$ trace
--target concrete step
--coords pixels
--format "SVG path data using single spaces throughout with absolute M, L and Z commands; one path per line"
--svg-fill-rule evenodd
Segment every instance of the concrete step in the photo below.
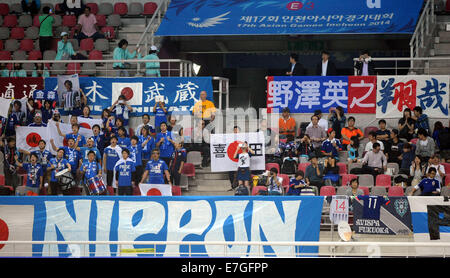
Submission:
M 234 191 L 223 191 L 219 192 L 215 191 L 200 191 L 202 192 L 196 191 L 184 191 L 183 193 L 182 191 L 182 196 L 234 196 Z
M 196 171 L 196 178 L 199 180 L 228 180 L 228 173 L 197 173 Z
M 444 67 L 442 68 L 430 68 L 429 70 L 429 74 L 432 75 L 446 75 L 450 74 L 450 68 Z M 425 73 L 428 74 L 427 70 L 425 70 Z
M 230 189 L 231 187 L 229 180 L 198 180 L 197 178 L 196 183 L 196 190 L 199 191 L 226 191 Z
M 440 55 L 450 55 L 450 43 L 440 43 L 438 44 L 434 44 L 434 52 L 435 56 Z
M 450 67 L 450 60 L 445 60 L 439 61 L 440 60 L 436 61 L 432 61 L 428 62 L 430 63 L 430 68 L 435 68 Z M 441 56 L 444 57 L 446 56 Z

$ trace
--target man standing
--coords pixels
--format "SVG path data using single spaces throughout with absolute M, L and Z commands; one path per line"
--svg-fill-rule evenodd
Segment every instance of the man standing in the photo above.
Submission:
M 51 14 L 50 12 L 50 8 L 46 5 L 43 9 L 43 14 L 39 16 L 39 24 L 40 22 L 39 31 L 39 46 L 41 53 L 43 53 L 47 50 L 50 50 L 52 45 L 53 35 L 52 29 L 54 21 L 54 19 Z
M 103 38 L 105 37 L 98 27 L 96 18 L 94 14 L 91 14 L 91 10 L 89 6 L 86 6 L 84 10 L 84 14 L 80 15 L 78 19 L 78 23 L 76 27 L 76 32 L 78 32 L 78 35 L 76 36 L 79 41 L 86 38 L 91 38 L 95 41 L 99 38 Z
M 200 96 L 200 100 L 194 105 L 193 112 L 195 118 L 204 120 L 205 122 L 205 127 L 210 121 L 214 121 L 216 109 L 213 102 L 210 101 L 206 99 L 207 95 L 206 91 L 201 91 Z
M 290 117 L 290 111 L 287 107 L 283 109 L 282 113 L 282 117 L 279 118 L 279 124 L 278 122 L 279 128 L 279 132 L 281 140 L 282 139 L 286 138 L 287 135 L 291 135 L 295 137 L 295 133 L 296 123 L 294 118 Z
M 362 51 L 358 61 L 356 63 L 354 67 L 357 71 L 357 75 L 360 76 L 364 76 L 375 75 L 375 71 L 373 63 L 368 51 L 364 50 L 365 51 Z
M 335 64 L 331 61 L 329 60 L 330 56 L 330 54 L 328 51 L 324 50 L 323 52 L 322 50 L 322 57 L 321 62 L 318 63 L 316 69 L 316 75 L 319 76 L 332 76 L 336 75 L 336 69 Z
M 303 67 L 299 62 L 298 64 L 298 55 L 293 53 L 293 54 L 290 55 L 290 65 L 288 70 L 286 73 L 286 75 L 291 76 L 300 76 L 305 74 L 305 71 Z
M 150 184 L 165 184 L 164 178 L 164 174 L 169 184 L 172 185 L 170 175 L 167 164 L 159 158 L 160 152 L 156 149 L 152 151 L 152 155 L 151 160 L 149 160 L 147 164 L 143 175 L 140 183 L 144 183 L 146 181 Z M 147 179 L 148 176 L 148 181 Z

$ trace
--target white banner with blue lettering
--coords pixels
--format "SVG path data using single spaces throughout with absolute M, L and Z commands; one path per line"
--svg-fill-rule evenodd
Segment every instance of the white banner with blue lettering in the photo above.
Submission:
M 140 116 L 146 113 L 151 113 L 154 105 L 156 96 L 164 96 L 165 101 L 169 111 L 182 111 L 187 112 L 192 111 L 194 105 L 200 98 L 200 91 L 207 91 L 207 99 L 212 100 L 213 98 L 212 77 L 187 77 L 133 78 L 79 77 L 80 87 L 86 95 L 91 111 L 91 115 L 101 115 L 102 109 L 110 107 L 118 98 L 122 93 L 127 98 L 127 102 L 134 108 L 133 116 Z M 45 91 L 57 91 L 58 81 L 56 77 L 45 78 L 44 85 Z M 67 113 L 61 109 L 61 114 Z
M 163 256 L 168 257 L 186 256 L 190 253 L 203 257 L 207 256 L 212 257 L 223 256 L 224 252 L 234 257 L 259 256 L 281 257 L 292 256 L 294 251 L 303 256 L 318 256 L 318 246 L 287 246 L 269 245 L 261 247 L 256 245 L 237 245 L 232 242 L 287 242 L 318 241 L 319 237 L 323 200 L 321 196 L 300 196 L 278 197 L 264 196 L 246 197 L 242 196 L 204 197 L 152 197 L 130 196 L 123 197 L 103 196 L 99 197 L 85 196 L 63 196 L 13 197 L 0 197 L 0 241 L 32 240 L 37 241 L 136 241 L 131 245 L 116 245 L 94 244 L 82 246 L 70 244 L 52 245 L 35 244 L 31 245 L 19 245 L 20 254 L 14 254 L 15 245 L 0 245 L 0 256 L 73 257 Z M 228 245 L 192 245 L 190 250 L 187 245 L 168 245 L 146 246 L 137 242 L 150 241 L 172 242 L 183 241 L 208 242 L 215 241 L 226 242 Z M 156 248 L 156 253 L 137 254 L 136 250 Z

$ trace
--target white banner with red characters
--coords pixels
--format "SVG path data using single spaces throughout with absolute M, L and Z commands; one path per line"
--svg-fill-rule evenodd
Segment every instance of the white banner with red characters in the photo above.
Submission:
M 256 133 L 242 133 L 220 134 L 211 134 L 210 139 L 211 169 L 212 172 L 236 171 L 238 167 L 238 159 L 233 157 L 233 156 L 238 148 L 238 155 L 243 151 L 239 148 L 239 144 L 247 142 L 249 147 L 254 151 L 254 154 L 250 156 L 250 170 L 265 170 L 265 138 L 262 132 Z
M 376 110 L 377 78 L 376 76 L 348 76 L 348 113 L 360 113 L 375 114 Z
M 139 189 L 141 193 L 142 196 L 172 196 L 172 189 L 171 185 L 167 184 L 139 184 Z
M 16 129 L 16 144 L 18 149 L 25 150 L 29 152 L 39 150 L 39 141 L 42 140 L 46 141 L 46 149 L 50 151 L 49 136 L 47 127 L 27 127 L 17 126 Z
M 423 109 L 423 113 L 432 118 L 448 118 L 449 114 L 449 75 L 437 76 L 421 76 L 408 75 L 404 76 L 377 76 L 376 118 L 401 118 L 404 108 L 410 108 L 412 111 L 417 105 Z

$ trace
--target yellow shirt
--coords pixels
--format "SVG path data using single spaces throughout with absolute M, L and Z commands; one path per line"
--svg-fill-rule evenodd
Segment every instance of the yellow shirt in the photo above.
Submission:
M 203 119 L 207 119 L 211 118 L 211 114 L 217 111 L 213 103 L 214 102 L 208 100 L 202 101 L 200 100 L 194 105 L 193 112 L 194 115 L 198 113 L 202 113 L 202 117 Z

